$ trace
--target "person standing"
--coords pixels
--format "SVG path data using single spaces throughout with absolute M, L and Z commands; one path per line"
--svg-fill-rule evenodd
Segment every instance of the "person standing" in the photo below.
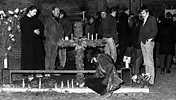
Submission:
M 44 63 L 45 55 L 43 41 L 45 39 L 44 34 L 44 26 L 42 22 L 40 21 L 36 15 L 38 11 L 37 7 L 33 5 L 27 9 L 27 14 L 21 18 L 20 22 L 21 34 L 21 69 L 24 70 L 44 70 L 45 68 L 45 61 Z
M 150 81 L 149 79 L 149 84 L 152 85 L 154 85 L 155 74 L 155 70 L 153 57 L 154 41 L 155 37 L 157 34 L 158 29 L 157 26 L 157 21 L 155 17 L 151 15 L 149 15 L 149 8 L 145 6 L 142 6 L 140 10 L 141 16 L 143 18 L 143 22 L 140 28 L 139 34 L 139 38 L 138 42 L 140 43 L 143 56 L 145 68 L 145 72 L 150 74 L 151 76 Z
M 123 60 L 124 56 L 129 57 L 130 57 L 131 47 L 131 37 L 129 31 L 128 17 L 130 13 L 130 10 L 128 8 L 124 8 L 122 13 L 120 17 L 119 18 L 119 40 L 120 52 L 118 62 L 119 65 L 123 65 Z
M 172 19 L 172 14 L 170 13 L 166 13 L 166 18 L 163 20 L 162 21 L 160 26 L 162 26 L 158 29 L 160 29 L 160 32 L 158 36 L 160 45 L 160 49 L 158 50 L 160 50 L 159 55 L 160 66 L 161 70 L 160 74 L 165 74 L 165 69 L 166 71 L 166 73 L 170 73 L 171 72 L 170 70 L 173 56 L 175 53 L 175 36 L 174 29 L 173 24 L 174 26 Z
M 100 34 L 106 42 L 106 44 L 104 50 L 105 54 L 107 54 L 111 56 L 115 64 L 117 58 L 116 45 L 116 44 L 118 40 L 117 26 L 117 22 L 115 16 L 116 18 L 116 14 L 117 12 L 115 8 L 110 8 L 109 13 L 109 15 L 105 18 L 102 20 L 100 27 L 100 32 L 99 32 Z
M 68 40 L 72 32 L 72 25 L 70 21 L 66 18 L 66 12 L 64 10 L 60 10 L 60 17 L 59 15 L 61 25 L 63 25 L 63 37 L 65 37 L 65 41 L 67 38 Z M 59 50 L 58 57 L 59 55 L 60 65 L 60 66 L 56 68 L 60 69 L 63 69 L 65 67 L 66 59 L 66 49 L 62 48 L 60 48 Z
M 142 53 L 140 44 L 138 42 L 139 32 L 142 21 L 139 19 L 139 16 L 133 16 L 130 21 L 130 30 L 132 47 L 133 48 L 132 51 L 132 72 L 134 75 L 138 75 L 140 72 L 139 70 L 142 63 Z
M 45 29 L 44 34 L 46 38 L 45 43 L 46 56 L 45 60 L 45 64 L 46 68 L 44 69 L 48 70 L 51 69 L 49 70 L 54 70 L 55 68 L 55 63 L 58 52 L 57 54 L 58 47 L 57 49 L 57 44 L 61 39 L 62 41 L 63 35 L 63 26 L 60 22 L 59 13 L 60 15 L 60 8 L 56 6 L 55 5 L 52 9 L 52 16 L 48 16 L 50 17 L 46 18 Z

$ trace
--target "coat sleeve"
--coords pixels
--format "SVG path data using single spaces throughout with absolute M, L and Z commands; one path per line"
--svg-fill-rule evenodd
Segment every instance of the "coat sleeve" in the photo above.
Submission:
M 69 37 L 72 32 L 72 26 L 71 22 L 67 19 L 66 19 L 64 27 L 65 36 L 68 36 Z
M 113 66 L 114 65 L 110 64 L 106 66 L 106 75 L 103 81 L 102 80 L 102 84 L 103 84 L 107 85 L 109 81 L 110 76 L 113 70 Z
M 153 38 L 154 39 L 157 34 L 158 30 L 157 23 L 156 19 L 153 17 L 151 19 L 150 17 L 149 23 L 150 27 L 149 25 L 150 33 L 151 34 L 148 34 L 147 38 L 148 36 L 148 39 Z

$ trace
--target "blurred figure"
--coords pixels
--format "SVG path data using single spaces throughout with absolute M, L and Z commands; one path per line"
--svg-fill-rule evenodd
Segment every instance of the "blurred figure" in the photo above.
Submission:
M 95 20 L 93 16 L 91 16 L 88 20 L 88 22 L 86 26 L 85 31 L 86 37 L 88 37 L 88 32 L 89 34 L 89 36 L 92 36 L 93 34 L 94 40 L 96 36 L 95 29 Z M 89 38 L 90 38 L 90 37 L 89 37 Z
M 63 29 L 62 32 L 63 38 L 68 39 L 69 39 L 70 36 L 72 32 L 72 25 L 70 21 L 66 18 L 66 12 L 65 11 L 61 9 L 60 12 L 60 17 L 59 15 L 60 20 L 60 24 L 63 25 Z M 58 54 L 60 62 L 60 66 L 57 66 L 56 69 L 64 69 L 66 62 L 66 49 L 62 48 L 59 48 L 59 53 Z
M 119 65 L 123 65 L 124 64 L 123 62 L 123 58 L 126 57 L 131 57 L 131 37 L 129 31 L 129 26 L 128 22 L 130 11 L 128 8 L 124 8 L 122 13 L 120 17 L 119 18 L 119 40 L 120 52 L 118 62 Z
M 132 72 L 135 76 L 136 75 L 140 74 L 140 71 L 139 70 L 142 63 L 142 53 L 140 45 L 138 42 L 139 33 L 140 27 L 142 23 L 142 22 L 139 18 L 139 16 L 135 16 L 131 18 L 130 25 L 130 30 L 132 45 L 132 49 L 133 47 L 132 52 L 132 56 L 133 54 L 132 59 Z
M 166 18 L 162 21 L 161 22 L 160 28 L 160 32 L 158 36 L 160 45 L 159 59 L 160 61 L 161 72 L 159 73 L 164 74 L 165 74 L 165 69 L 166 71 L 166 73 L 170 73 L 171 72 L 170 70 L 173 56 L 175 53 L 175 42 L 174 33 L 173 29 L 174 30 L 172 18 L 172 16 L 171 18 L 172 14 L 168 12 L 167 14 L 166 12 Z

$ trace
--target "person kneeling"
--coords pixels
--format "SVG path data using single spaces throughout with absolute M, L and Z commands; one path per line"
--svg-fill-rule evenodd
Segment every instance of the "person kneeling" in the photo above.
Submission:
M 96 71 L 93 77 L 91 78 L 85 78 L 85 86 L 86 86 L 102 96 L 102 98 L 107 98 L 111 97 L 112 93 L 116 90 L 120 88 L 120 84 L 123 82 L 119 77 L 114 65 L 113 60 L 109 55 L 101 53 L 101 52 L 99 49 L 97 50 L 96 51 L 92 53 L 92 60 L 94 60 L 97 66 L 96 67 Z

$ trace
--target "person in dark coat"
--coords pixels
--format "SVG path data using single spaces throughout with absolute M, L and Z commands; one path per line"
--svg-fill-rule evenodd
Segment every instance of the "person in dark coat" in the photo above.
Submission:
M 145 73 L 147 73 L 151 75 L 151 77 L 149 81 L 149 85 L 152 86 L 154 85 L 155 79 L 155 71 L 153 55 L 153 51 L 155 43 L 154 40 L 156 36 L 158 31 L 157 22 L 156 18 L 154 16 L 150 15 L 149 10 L 149 8 L 145 6 L 142 6 L 140 10 L 141 17 L 143 18 L 143 22 L 140 28 L 139 34 L 138 43 L 140 43 L 143 56 L 143 58 L 145 66 Z
M 102 96 L 103 99 L 107 98 L 111 96 L 113 92 L 114 91 L 120 88 L 120 85 L 123 81 L 119 78 L 118 74 L 114 65 L 114 62 L 112 58 L 108 55 L 101 52 L 102 51 L 98 49 L 94 49 L 94 52 L 92 52 L 92 60 L 94 60 L 96 67 L 96 71 L 93 77 L 89 78 L 85 78 L 85 86 L 86 86 Z
M 172 16 L 171 13 L 166 13 L 166 19 L 165 17 L 164 21 L 161 22 L 162 26 L 160 26 L 160 32 L 158 36 L 160 45 L 159 60 L 160 60 L 161 74 L 164 74 L 166 69 L 166 73 L 170 73 L 171 72 L 170 69 L 173 55 L 175 54 L 175 48 L 174 31 L 173 31 L 175 27 L 172 26 L 174 25 L 171 17 L 169 16 Z
M 138 39 L 140 27 L 142 23 L 142 22 L 139 18 L 139 16 L 135 16 L 131 18 L 130 23 L 130 31 L 131 37 L 132 49 L 133 47 L 132 52 L 133 52 L 132 55 L 132 72 L 134 75 L 138 75 L 140 72 L 139 70 L 142 63 L 142 53 L 140 45 L 138 42 Z
M 45 55 L 44 50 L 43 39 L 45 39 L 44 34 L 44 26 L 42 22 L 35 16 L 38 11 L 38 9 L 34 6 L 30 6 L 27 10 L 27 14 L 23 17 L 22 17 L 20 21 L 21 33 L 21 69 L 24 70 L 44 70 L 45 68 L 45 61 L 44 63 Z
M 130 57 L 131 47 L 131 37 L 129 31 L 128 21 L 128 17 L 130 13 L 130 10 L 128 8 L 124 8 L 124 9 L 120 17 L 119 18 L 119 40 L 120 52 L 118 62 L 118 64 L 121 64 L 119 65 L 123 64 L 123 57 L 125 56 Z

